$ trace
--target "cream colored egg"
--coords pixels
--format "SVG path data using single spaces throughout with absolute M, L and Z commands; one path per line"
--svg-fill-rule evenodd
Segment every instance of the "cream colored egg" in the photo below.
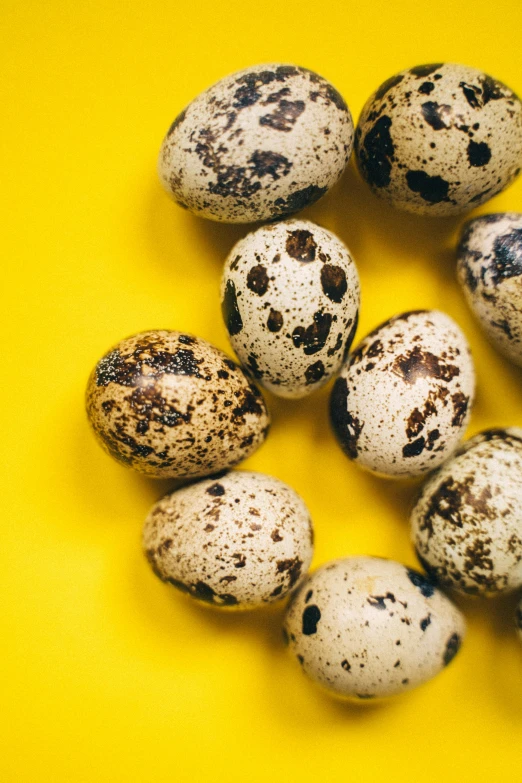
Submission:
M 340 367 L 351 345 L 357 324 L 360 293 L 357 269 L 349 251 L 333 233 L 306 220 L 290 220 L 262 227 L 250 233 L 235 245 L 225 263 L 221 285 L 222 309 L 232 347 L 248 373 L 263 386 L 279 396 L 295 398 L 304 397 L 326 383 Z
M 509 592 L 522 586 L 522 428 L 487 430 L 473 437 L 425 483 L 411 516 L 412 537 L 419 559 L 430 575 L 442 584 L 465 593 L 481 595 L 493 595 Z
M 446 596 L 421 574 L 399 563 L 373 557 L 351 557 L 332 561 L 316 570 L 303 584 L 292 599 L 287 612 L 285 627 L 289 648 L 309 677 L 335 695 L 359 699 L 370 699 L 391 696 L 411 689 L 434 677 L 453 660 L 460 647 L 466 629 L 462 615 Z
M 195 598 L 217 607 L 254 608 L 280 599 L 296 586 L 308 571 L 313 552 L 313 530 L 306 505 L 292 488 L 272 476 L 246 471 L 236 471 L 204 480 L 171 493 L 155 504 L 148 515 L 143 532 L 143 547 L 149 563 L 158 577 Z
M 522 366 L 522 213 L 496 213 L 478 217 L 465 225 L 458 250 L 458 278 L 470 306 L 490 340 L 514 363 Z
M 239 223 L 271 219 L 292 214 L 317 201 L 340 177 L 349 159 L 353 143 L 353 125 L 350 111 L 338 91 L 324 78 L 304 68 L 281 64 L 261 64 L 225 77 L 194 99 L 172 124 L 162 144 L 158 164 L 159 176 L 164 187 L 180 205 L 201 216 L 219 221 Z
M 234 465 L 249 456 L 264 442 L 269 426 L 269 415 L 260 392 L 246 377 L 240 367 L 219 350 L 200 338 L 175 331 L 151 331 L 138 334 L 121 341 L 98 362 L 89 379 L 86 397 L 87 412 L 91 424 L 102 446 L 117 460 L 143 473 L 157 478 L 192 477 L 207 475 Z
M 477 69 L 453 63 L 435 63 L 405 70 L 385 81 L 367 102 L 360 117 L 355 137 L 355 148 L 359 170 L 375 194 L 401 209 L 421 214 L 437 216 L 463 213 L 480 205 L 507 187 L 520 172 L 522 165 L 522 103 L 508 87 Z
M 361 341 L 349 357 L 334 385 L 330 400 L 330 414 L 334 433 L 347 456 L 363 467 L 385 476 L 404 478 L 418 476 L 435 468 L 451 455 L 458 445 L 466 429 L 474 396 L 475 376 L 469 347 L 465 337 L 455 322 L 445 312 L 420 310 L 408 312 L 394 317 L 379 326 Z

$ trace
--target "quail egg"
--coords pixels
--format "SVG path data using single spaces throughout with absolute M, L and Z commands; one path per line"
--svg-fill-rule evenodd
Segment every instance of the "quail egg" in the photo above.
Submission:
M 170 126 L 161 148 L 158 164 L 159 176 L 164 187 L 180 205 L 201 216 L 224 222 L 241 223 L 271 219 L 292 214 L 315 202 L 339 179 L 350 157 L 353 144 L 353 125 L 350 112 L 340 93 L 324 78 L 304 68 L 282 64 L 264 64 L 251 67 L 225 77 L 194 99 Z
M 462 213 L 478 206 L 502 191 L 520 172 L 522 165 L 522 103 L 511 89 L 479 70 L 454 63 L 435 63 L 405 70 L 385 81 L 370 98 L 363 109 L 355 135 L 356 157 L 361 174 L 375 193 L 399 208 L 424 215 L 449 215 Z
M 347 456 L 362 466 L 381 475 L 393 477 L 414 477 L 434 469 L 450 456 L 460 441 L 467 425 L 474 394 L 474 369 L 468 344 L 459 327 L 448 315 L 439 311 L 420 310 L 399 314 L 382 324 L 361 341 L 349 357 L 334 385 L 330 400 L 330 414 L 334 433 Z
M 399 563 L 373 557 L 350 557 L 332 561 L 315 571 L 301 586 L 290 602 L 285 621 L 285 630 L 290 650 L 296 657 L 307 675 L 335 695 L 363 700 L 391 696 L 413 688 L 432 678 L 451 662 L 460 648 L 465 629 L 464 619 L 459 611 L 442 592 L 421 574 Z
M 160 478 L 199 477 L 230 467 L 251 455 L 264 442 L 269 426 L 269 415 L 260 392 L 246 377 L 241 368 L 219 350 L 200 338 L 174 331 L 147 331 L 122 340 L 98 362 L 89 379 L 86 397 L 87 412 L 91 424 L 104 449 L 119 461 L 143 473 Z
M 313 531 L 307 507 L 299 495 L 288 485 L 268 475 L 245 471 L 235 471 L 206 479 L 171 493 L 155 504 L 147 517 L 143 533 L 143 545 L 146 556 L 153 570 L 159 578 L 197 599 L 219 607 L 253 608 L 280 599 L 297 585 L 308 570 L 313 555 Z
M 226 260 L 221 286 L 222 310 L 232 346 L 247 372 L 263 386 L 279 396 L 296 398 L 305 396 L 326 383 L 339 368 L 351 344 L 357 324 L 360 293 L 357 269 L 347 249 L 334 234 L 306 220 L 290 220 L 258 228 L 237 243 Z
M 440 583 L 465 593 L 480 595 L 493 595 L 510 591 L 522 587 L 522 429 L 509 428 L 487 430 L 472 438 L 426 482 L 411 515 L 412 537 L 420 561 L 430 575 Z
M 509 358 L 518 365 L 522 367 L 522 213 L 498 213 L 480 216 L 469 222 L 464 229 L 458 251 L 458 278 L 470 306 L 490 340 Z

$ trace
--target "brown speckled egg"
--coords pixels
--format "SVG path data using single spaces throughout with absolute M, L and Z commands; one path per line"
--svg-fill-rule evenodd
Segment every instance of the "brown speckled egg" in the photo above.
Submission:
M 399 208 L 425 215 L 445 215 L 458 214 L 477 207 L 506 188 L 519 173 L 522 166 L 522 103 L 508 87 L 476 69 L 452 63 L 440 63 L 421 66 L 405 70 L 385 81 L 370 98 L 363 109 L 355 135 L 355 151 L 360 172 L 375 193 Z
M 353 125 L 350 112 L 342 97 L 330 83 L 312 71 L 291 65 L 265 64 L 251 67 L 223 78 L 193 100 L 172 124 L 162 144 L 158 164 L 159 176 L 164 187 L 180 205 L 201 216 L 220 221 L 236 223 L 264 220 L 292 214 L 317 201 L 340 177 L 349 159 L 353 143 Z
M 99 361 L 89 379 L 86 398 L 88 417 L 103 447 L 116 459 L 145 474 L 160 478 L 204 476 L 229 467 L 250 456 L 264 442 L 269 426 L 269 415 L 262 397 L 257 388 L 248 381 L 241 368 L 219 350 L 200 338 L 174 331 L 148 331 L 128 338 L 120 342 Z
M 280 599 L 296 586 L 308 570 L 313 555 L 313 533 L 308 511 L 302 499 L 286 484 L 268 475 L 244 471 L 235 471 L 204 480 L 171 493 L 155 504 L 147 517 L 143 533 L 143 547 L 150 565 L 159 578 L 197 599 L 218 607 L 253 608 Z
M 450 456 L 459 444 L 467 425 L 474 395 L 475 375 L 469 347 L 460 327 L 443 312 L 420 310 L 398 315 L 385 322 L 363 339 L 349 357 L 333 387 L 330 403 L 331 422 L 339 443 L 348 457 L 369 470 L 390 477 L 414 477 L 432 470 Z
M 326 383 L 339 368 L 352 342 L 357 323 L 360 293 L 357 269 L 347 249 L 334 234 L 306 220 L 292 220 L 261 227 L 236 243 L 226 261 L 221 284 L 222 310 L 232 346 L 247 372 L 261 384 L 278 396 L 295 398 L 304 397 Z
M 419 559 L 430 575 L 440 583 L 465 593 L 480 595 L 493 595 L 511 591 L 522 586 L 522 428 L 486 430 L 472 438 L 425 483 L 411 516 L 412 536 Z
M 447 597 L 421 574 L 399 563 L 373 557 L 352 557 L 332 561 L 315 571 L 302 585 L 290 602 L 285 622 L 285 629 L 290 650 L 296 657 L 307 675 L 335 695 L 363 700 L 395 695 L 420 685 L 436 675 L 451 662 L 460 648 L 465 629 L 463 616 Z
M 490 340 L 513 362 L 522 367 L 522 213 L 497 213 L 478 217 L 466 224 L 461 239 L 458 252 L 458 278 L 470 306 Z

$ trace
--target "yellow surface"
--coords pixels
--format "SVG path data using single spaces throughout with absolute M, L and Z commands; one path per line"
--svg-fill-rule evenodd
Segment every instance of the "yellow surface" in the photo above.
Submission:
M 161 190 L 154 171 L 159 144 L 174 115 L 198 92 L 228 72 L 262 61 L 296 62 L 324 74 L 342 91 L 356 118 L 366 97 L 380 82 L 405 66 L 452 59 L 485 69 L 522 93 L 520 50 L 522 6 L 518 0 L 331 2 L 312 0 L 266 0 L 262 2 L 85 2 L 4 0 L 0 10 L 1 200 L 4 294 L 3 300 L 1 413 L 4 472 L 1 535 L 0 780 L 4 783 L 283 781 L 500 781 L 519 778 L 522 717 L 522 653 L 511 627 L 514 600 L 466 604 L 470 631 L 461 655 L 440 678 L 408 696 L 378 707 L 360 709 L 333 702 L 307 682 L 280 642 L 280 608 L 247 616 L 221 616 L 193 605 L 153 577 L 140 552 L 140 528 L 148 507 L 169 485 L 141 478 L 110 460 L 95 443 L 83 416 L 83 388 L 92 364 L 113 342 L 138 330 L 163 326 L 192 331 L 228 350 L 217 298 L 221 260 L 246 229 L 208 224 L 177 208 Z M 454 279 L 453 243 L 460 220 L 431 221 L 397 214 L 374 199 L 351 171 L 339 186 L 307 214 L 337 232 L 353 251 L 361 273 L 363 300 L 359 337 L 387 316 L 404 309 L 438 307 L 447 310 L 464 327 L 476 355 L 479 389 L 470 432 L 492 425 L 522 424 L 521 374 L 489 348 L 467 310 Z M 289 481 L 309 503 L 318 535 L 314 565 L 348 553 L 372 553 L 416 563 L 408 542 L 407 510 L 415 488 L 364 475 L 341 455 L 327 426 L 325 391 L 299 403 L 268 398 L 275 424 L 266 445 L 246 465 Z M 480 211 L 522 210 L 522 180 Z

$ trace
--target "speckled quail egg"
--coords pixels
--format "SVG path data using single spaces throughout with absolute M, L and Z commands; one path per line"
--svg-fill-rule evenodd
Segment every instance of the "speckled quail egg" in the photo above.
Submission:
M 517 364 L 522 366 L 522 213 L 498 213 L 481 216 L 466 224 L 461 239 L 458 252 L 458 277 L 469 305 L 479 320 L 487 335 L 505 355 Z
M 339 696 L 366 699 L 391 696 L 413 688 L 432 678 L 451 662 L 460 648 L 465 628 L 463 616 L 446 596 L 421 574 L 399 563 L 373 557 L 351 557 L 332 561 L 315 571 L 302 585 L 290 602 L 285 621 L 285 630 L 290 650 L 297 658 L 306 674 L 325 688 Z
M 508 592 L 522 586 L 522 429 L 508 428 L 486 430 L 467 441 L 425 484 L 411 515 L 412 536 L 419 559 L 430 575 L 440 583 L 468 594 L 491 595 Z
M 522 597 L 517 607 L 515 620 L 518 636 L 522 643 Z
M 349 357 L 334 385 L 330 400 L 330 413 L 333 429 L 341 446 L 348 457 L 369 470 L 390 477 L 414 477 L 429 471 L 441 464 L 456 449 L 467 425 L 474 393 L 474 369 L 467 341 L 457 324 L 446 314 L 438 311 L 419 310 L 398 315 L 385 322 L 363 339 Z
M 260 392 L 247 378 L 240 367 L 219 350 L 200 338 L 174 331 L 147 331 L 125 339 L 118 344 L 98 362 L 89 379 L 86 397 L 87 412 L 91 424 L 103 447 L 116 459 L 143 473 L 159 478 L 204 476 L 229 467 L 251 455 L 264 442 L 269 426 L 269 415 Z
M 164 187 L 180 205 L 201 216 L 220 221 L 236 223 L 264 220 L 292 214 L 317 201 L 340 177 L 349 159 L 353 144 L 353 125 L 350 111 L 338 91 L 324 78 L 304 68 L 282 64 L 264 64 L 251 67 L 225 77 L 194 99 L 172 124 L 162 144 L 158 164 L 159 176 Z
M 222 310 L 232 346 L 247 372 L 277 396 L 298 398 L 307 395 L 326 383 L 339 368 L 351 344 L 357 324 L 360 291 L 357 269 L 347 249 L 334 234 L 306 220 L 292 220 L 262 227 L 252 232 L 236 244 L 226 261 L 221 284 Z
M 160 579 L 171 584 L 195 598 L 219 607 L 253 608 L 280 599 L 296 586 L 308 570 L 313 555 L 313 531 L 306 504 L 290 486 L 268 475 L 244 471 L 235 471 L 210 478 L 171 493 L 155 504 L 147 517 L 143 533 L 143 547 L 151 567 Z
M 445 215 L 458 214 L 476 207 L 500 192 L 518 175 L 522 166 L 522 103 L 508 87 L 476 69 L 452 63 L 438 63 L 415 67 L 401 72 L 384 82 L 370 98 L 363 109 L 355 135 L 356 156 L 360 172 L 375 193 L 399 208 L 425 215 Z

